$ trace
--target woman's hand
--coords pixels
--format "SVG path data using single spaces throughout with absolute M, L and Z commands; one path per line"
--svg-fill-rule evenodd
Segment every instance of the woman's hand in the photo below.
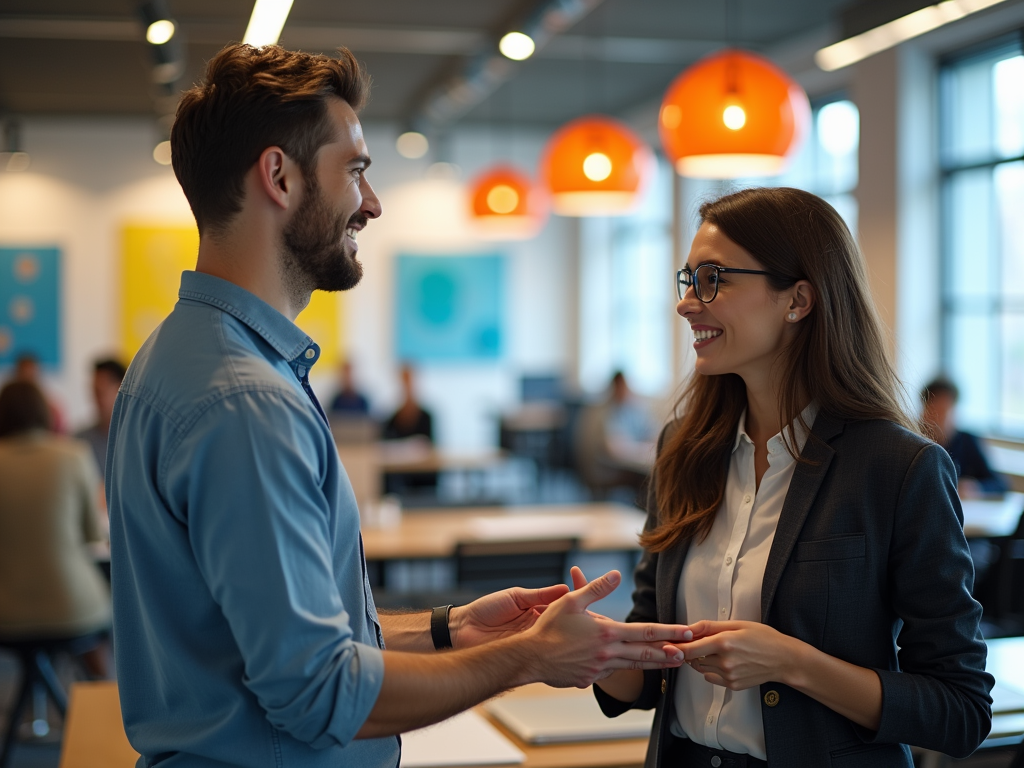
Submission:
M 689 626 L 696 638 L 690 642 L 676 645 L 684 652 L 686 661 L 710 683 L 734 690 L 742 690 L 758 686 L 769 681 L 788 682 L 792 665 L 805 643 L 758 622 L 742 621 L 701 621 Z
M 696 638 L 690 642 L 675 644 L 684 652 L 686 661 L 710 683 L 734 690 L 744 690 L 771 681 L 785 684 L 807 695 L 854 722 L 871 730 L 878 730 L 881 716 L 882 692 L 880 679 L 873 670 L 857 666 L 829 655 L 806 643 L 758 622 L 740 621 L 701 621 L 689 626 Z

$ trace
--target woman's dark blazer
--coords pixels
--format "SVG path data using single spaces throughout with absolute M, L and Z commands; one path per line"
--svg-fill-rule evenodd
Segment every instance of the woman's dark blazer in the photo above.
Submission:
M 971 754 L 991 730 L 991 676 L 985 672 L 986 647 L 979 629 L 981 606 L 970 596 L 973 574 L 951 460 L 941 447 L 887 421 L 844 422 L 820 412 L 795 469 L 766 566 L 761 599 L 761 622 L 848 662 L 876 670 L 882 683 L 883 701 L 879 731 L 868 731 L 789 686 L 771 681 L 759 687 L 768 763 L 772 766 L 912 766 L 908 743 L 960 757 Z M 634 607 L 626 621 L 676 622 L 677 590 L 689 544 L 685 543 L 659 554 L 646 551 L 635 572 Z M 632 705 L 620 702 L 594 687 L 605 715 L 615 716 L 631 708 L 657 709 L 645 767 L 662 768 L 660 746 L 668 742 L 670 724 L 675 718 L 672 691 L 678 672 L 674 670 L 646 672 L 642 694 Z M 648 502 L 648 529 L 656 525 L 658 505 L 652 481 Z

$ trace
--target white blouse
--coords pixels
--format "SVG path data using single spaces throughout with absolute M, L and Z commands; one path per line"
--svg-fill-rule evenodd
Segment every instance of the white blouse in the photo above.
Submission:
M 765 568 L 783 506 L 796 465 L 779 433 L 767 442 L 769 466 L 757 488 L 754 463 L 754 445 L 745 430 L 746 412 L 740 418 L 730 462 L 723 501 L 706 540 L 691 543 L 682 571 L 677 597 L 677 622 L 691 624 L 703 619 L 761 621 L 761 591 Z M 676 719 L 671 725 L 672 734 L 712 748 L 747 754 L 765 761 L 766 751 L 758 687 L 736 692 L 709 683 L 688 665 L 680 667 L 674 692 Z M 808 434 L 796 422 L 795 443 L 798 454 L 802 449 Z M 818 408 L 812 403 L 801 414 L 810 428 Z

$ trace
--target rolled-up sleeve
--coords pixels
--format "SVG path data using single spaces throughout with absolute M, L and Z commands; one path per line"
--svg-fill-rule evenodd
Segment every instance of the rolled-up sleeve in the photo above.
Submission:
M 963 531 L 963 515 L 956 491 L 954 467 L 942 447 L 930 443 L 919 451 L 905 477 L 894 520 L 889 564 L 892 608 L 904 623 L 898 639 L 901 671 L 877 670 L 884 691 L 880 727 L 876 733 L 859 730 L 867 741 L 910 743 L 958 757 L 970 755 L 991 731 L 991 689 L 995 681 L 985 670 L 986 646 L 978 628 L 982 607 L 971 597 L 973 567 Z
M 365 621 L 366 605 L 362 582 L 340 589 L 335 572 L 335 546 L 347 547 L 358 553 L 358 542 L 337 542 L 332 509 L 321 487 L 326 474 L 323 464 L 332 454 L 322 446 L 324 431 L 306 402 L 281 391 L 242 391 L 215 402 L 189 430 L 174 454 L 175 470 L 168 474 L 170 491 L 186 518 L 189 541 L 203 579 L 229 626 L 244 663 L 244 682 L 276 727 L 317 748 L 350 743 L 368 716 L 383 684 L 384 664 L 380 648 L 354 640 L 353 621 Z

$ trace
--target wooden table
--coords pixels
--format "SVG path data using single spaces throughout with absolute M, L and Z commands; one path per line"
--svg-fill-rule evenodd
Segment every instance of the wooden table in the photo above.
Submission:
M 129 744 L 123 728 L 117 688 L 114 682 L 75 683 L 72 687 L 60 764 L 60 768 L 134 768 L 138 755 Z M 524 768 L 629 768 L 642 766 L 648 739 L 639 739 L 539 746 L 527 745 L 517 739 L 489 716 L 481 706 L 478 711 L 487 718 L 526 755 L 526 761 L 520 765 Z M 536 695 L 539 690 L 554 696 L 592 696 L 590 691 L 552 689 L 540 684 L 509 692 L 509 696 Z
M 961 501 L 964 514 L 964 532 L 968 538 L 983 538 L 1004 537 L 1012 535 L 1018 527 L 1024 508 L 1024 493 L 1011 492 L 998 499 L 966 499 Z
M 645 513 L 630 506 L 613 503 L 588 503 L 584 504 L 540 505 L 500 508 L 491 507 L 429 510 L 425 509 L 403 513 L 399 522 L 393 527 L 363 527 L 364 548 L 366 560 L 389 560 L 454 557 L 457 544 L 470 541 L 537 540 L 577 537 L 582 551 L 634 551 L 639 549 L 638 537 L 646 518 Z

